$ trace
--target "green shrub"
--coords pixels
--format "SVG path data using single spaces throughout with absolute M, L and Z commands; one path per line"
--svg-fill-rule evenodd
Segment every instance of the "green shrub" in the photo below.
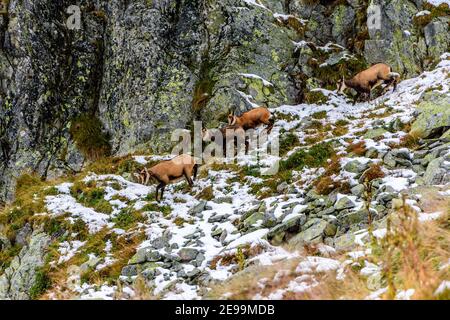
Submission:
M 162 206 L 152 203 L 145 205 L 142 209 L 142 211 L 149 211 L 160 212 L 165 216 L 169 215 L 172 211 L 172 208 L 169 206 Z
M 298 151 L 293 154 L 286 160 L 280 163 L 280 168 L 282 171 L 291 170 L 300 170 L 306 167 L 316 168 L 324 166 L 327 162 L 335 153 L 333 148 L 330 143 L 323 143 L 312 146 L 309 150 L 302 149 Z
M 327 118 L 327 112 L 325 111 L 319 111 L 321 112 L 314 113 L 312 116 L 313 119 L 317 119 L 318 120 Z
M 96 186 L 96 183 L 91 181 L 87 183 L 81 182 L 76 182 L 71 188 L 71 195 L 77 199 L 81 203 L 86 206 L 94 209 L 95 211 L 103 213 L 108 214 L 112 213 L 113 209 L 111 205 L 108 201 L 104 199 L 105 193 L 104 189 Z
M 111 147 L 109 143 L 109 136 L 104 133 L 103 126 L 100 120 L 95 115 L 89 114 L 83 114 L 71 121 L 70 133 L 75 144 L 79 151 L 89 160 L 95 160 L 110 155 L 111 151 Z
M 32 300 L 34 300 L 38 298 L 44 293 L 51 287 L 51 280 L 47 273 L 47 272 L 42 269 L 38 269 L 35 276 L 35 281 L 32 287 L 30 288 L 29 295 Z
M 280 141 L 279 147 L 280 155 L 284 156 L 285 155 L 292 149 L 300 144 L 299 140 L 296 134 L 289 132 L 287 134 L 283 135 Z
M 139 222 L 143 222 L 144 220 L 142 213 L 128 208 L 127 209 L 123 209 L 120 213 L 116 215 L 112 221 L 115 223 L 116 227 L 121 228 L 126 230 L 133 226 Z

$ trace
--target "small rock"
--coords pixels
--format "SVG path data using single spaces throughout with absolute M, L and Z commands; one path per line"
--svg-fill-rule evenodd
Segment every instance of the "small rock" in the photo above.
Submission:
M 219 241 L 220 241 L 223 246 L 228 235 L 227 229 L 226 231 L 225 229 L 220 236 Z
M 348 162 L 344 167 L 344 170 L 351 173 L 359 174 L 366 170 L 369 167 L 370 163 L 362 163 L 356 160 Z
M 187 262 L 191 261 L 195 259 L 199 253 L 200 252 L 196 249 L 192 248 L 182 248 L 178 253 L 179 256 L 182 262 Z
M 370 130 L 364 135 L 364 139 L 375 139 L 380 137 L 387 133 L 388 131 L 382 128 L 377 128 L 379 129 L 372 129 Z
M 302 229 L 304 230 L 290 240 L 289 244 L 296 246 L 300 245 L 304 243 L 312 243 L 321 242 L 323 239 L 324 231 L 328 226 L 329 222 L 319 219 L 310 219 L 305 225 Z
M 333 224 L 330 223 L 329 222 L 324 230 L 324 234 L 329 237 L 332 237 L 336 235 L 337 230 L 337 226 Z
M 352 196 L 353 195 L 359 197 L 361 197 L 363 194 L 365 190 L 365 186 L 363 184 L 359 184 L 355 186 L 351 189 Z
M 123 266 L 121 273 L 122 276 L 129 277 L 137 276 L 138 274 L 138 270 L 137 265 L 128 265 L 124 267 Z
M 277 190 L 278 194 L 283 194 L 288 190 L 289 186 L 290 185 L 286 182 L 285 182 L 281 183 L 281 184 L 277 186 Z
M 11 247 L 11 244 L 8 238 L 2 234 L 0 234 L 0 251 L 6 250 L 7 249 Z
M 229 216 L 230 215 L 213 215 L 215 216 L 211 216 L 208 220 L 208 223 L 217 223 L 221 222 L 226 221 Z
M 205 209 L 207 202 L 208 201 L 202 200 L 204 201 L 200 201 L 200 203 L 195 206 L 188 211 L 189 214 L 192 215 L 196 215 L 203 212 Z
M 272 229 L 271 229 L 267 235 L 267 239 L 271 240 L 276 237 L 277 237 L 278 234 L 283 233 L 287 231 L 291 232 L 295 232 L 299 230 L 301 226 L 305 224 L 306 222 L 306 215 L 302 214 L 289 220 L 276 226 Z
M 219 204 L 224 203 L 228 203 L 232 204 L 233 202 L 233 198 L 228 196 L 224 197 L 220 197 L 213 200 L 214 202 Z
M 146 248 L 142 248 L 144 249 L 139 249 L 134 256 L 130 259 L 128 263 L 129 265 L 136 264 L 140 264 L 146 262 L 146 256 L 148 249 Z
M 335 205 L 335 209 L 339 211 L 341 210 L 354 208 L 355 207 L 355 203 L 347 197 L 343 197 L 337 201 Z
M 151 262 L 156 262 L 161 260 L 162 258 L 161 254 L 157 251 L 150 251 L 146 253 L 146 261 Z
M 24 227 L 19 230 L 15 239 L 16 243 L 21 246 L 25 246 L 27 244 L 28 240 L 32 233 L 32 229 L 30 224 L 28 223 L 26 223 Z

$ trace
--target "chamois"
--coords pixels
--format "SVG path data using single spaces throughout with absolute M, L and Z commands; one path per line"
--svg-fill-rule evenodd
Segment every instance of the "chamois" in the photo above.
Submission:
M 240 116 L 235 116 L 233 113 L 228 116 L 229 125 L 243 128 L 245 131 L 250 129 L 254 129 L 259 126 L 263 124 L 267 125 L 267 131 L 269 135 L 274 125 L 274 121 L 270 112 L 267 108 L 262 107 L 258 107 L 245 113 Z
M 141 184 L 147 185 L 151 179 L 155 180 L 159 183 L 156 188 L 156 199 L 159 203 L 162 199 L 165 188 L 169 183 L 174 183 L 180 180 L 184 175 L 184 177 L 191 188 L 193 186 L 192 175 L 196 179 L 198 168 L 198 164 L 195 163 L 195 159 L 189 155 L 183 154 L 170 160 L 163 161 L 150 168 L 144 168 L 138 173 L 133 174 Z M 161 189 L 161 195 L 158 201 L 158 193 Z
M 232 126 L 229 125 L 218 129 L 208 129 L 202 128 L 202 139 L 204 142 L 211 141 L 221 144 L 215 141 L 215 136 L 213 130 L 217 130 L 220 132 L 222 139 L 223 154 L 226 155 L 227 142 L 227 138 L 229 139 L 233 138 L 234 147 L 238 148 L 239 136 L 245 144 L 245 151 L 248 152 L 248 142 L 246 138 L 244 129 L 242 127 Z
M 392 68 L 388 65 L 383 63 L 379 63 L 361 72 L 356 75 L 351 79 L 347 80 L 344 78 L 338 82 L 338 93 L 343 94 L 345 89 L 352 88 L 357 91 L 357 95 L 355 98 L 354 105 L 362 94 L 368 94 L 368 98 L 367 102 L 371 100 L 371 94 L 372 90 L 382 84 L 387 84 L 383 91 L 385 93 L 392 84 L 395 92 L 398 83 L 400 79 L 400 75 L 398 73 L 392 72 Z

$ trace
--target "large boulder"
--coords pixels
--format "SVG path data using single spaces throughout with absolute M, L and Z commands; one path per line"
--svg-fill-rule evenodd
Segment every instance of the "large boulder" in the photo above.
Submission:
M 44 233 L 37 232 L 34 232 L 29 241 L 29 244 L 22 248 L 18 256 L 14 258 L 11 264 L 0 277 L 0 300 L 4 299 L 21 300 L 26 300 L 30 299 L 30 291 L 37 281 L 37 273 L 40 268 L 44 266 L 45 258 L 50 242 L 50 237 Z
M 412 125 L 410 133 L 412 135 L 419 138 L 426 138 L 436 129 L 443 127 L 450 127 L 450 96 L 446 95 L 442 95 L 433 92 L 425 95 L 424 99 L 417 107 L 420 114 L 416 120 Z
M 450 182 L 450 167 L 449 162 L 442 158 L 437 158 L 430 162 L 425 173 L 421 182 L 425 185 L 442 185 Z
M 315 218 L 310 220 L 304 225 L 302 229 L 303 231 L 298 234 L 288 241 L 290 245 L 297 246 L 306 243 L 313 243 L 322 242 L 326 230 L 329 230 L 327 233 L 334 233 L 329 231 L 334 228 L 329 227 L 329 222 L 319 219 Z

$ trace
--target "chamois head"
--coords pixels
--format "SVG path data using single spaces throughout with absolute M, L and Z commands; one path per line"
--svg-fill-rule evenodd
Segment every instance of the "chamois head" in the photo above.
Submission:
M 337 90 L 338 94 L 344 94 L 344 90 L 348 88 L 345 82 L 345 78 L 343 76 L 342 79 L 338 81 L 337 86 Z
M 235 125 L 236 123 L 237 118 L 234 114 L 234 112 L 233 112 L 229 114 L 228 117 L 228 123 L 231 127 L 231 125 Z
M 210 130 L 209 130 L 205 128 L 203 128 L 202 131 L 202 141 L 209 141 L 211 138 L 211 134 Z
M 133 175 L 138 183 L 145 185 L 147 185 L 149 182 L 153 177 L 153 173 L 146 168 L 141 169 L 143 170 L 139 170 L 139 171 L 134 173 Z

